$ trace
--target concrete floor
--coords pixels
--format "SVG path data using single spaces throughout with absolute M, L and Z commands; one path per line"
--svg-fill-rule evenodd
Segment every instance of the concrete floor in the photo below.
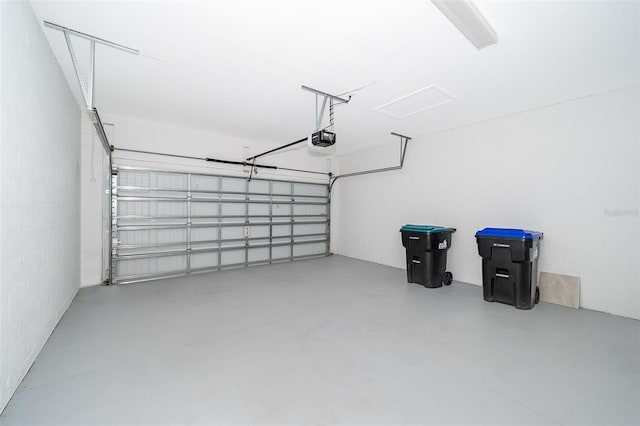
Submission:
M 104 424 L 640 424 L 640 321 L 542 303 L 530 311 L 518 311 L 509 306 L 483 302 L 480 287 L 458 283 L 437 290 L 406 283 L 405 271 L 338 256 L 124 286 L 88 288 L 81 290 L 0 419 L 1 424 Z

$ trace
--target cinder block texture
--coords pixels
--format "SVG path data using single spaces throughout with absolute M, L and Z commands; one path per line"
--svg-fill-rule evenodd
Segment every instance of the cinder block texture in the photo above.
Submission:
M 80 180 L 80 109 L 28 1 L 0 1 L 0 134 L 0 285 L 0 411 L 18 386 L 78 290 L 80 269 Z

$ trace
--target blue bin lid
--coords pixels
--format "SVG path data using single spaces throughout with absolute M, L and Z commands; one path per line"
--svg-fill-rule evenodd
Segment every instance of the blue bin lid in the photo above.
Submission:
M 457 230 L 454 228 L 437 226 L 429 225 L 416 225 L 408 224 L 403 226 L 400 230 L 400 232 L 411 232 L 426 233 L 449 232 L 454 232 Z
M 485 228 L 475 233 L 476 237 L 489 237 L 500 238 L 523 239 L 535 239 L 544 237 L 542 232 L 521 229 L 501 228 Z

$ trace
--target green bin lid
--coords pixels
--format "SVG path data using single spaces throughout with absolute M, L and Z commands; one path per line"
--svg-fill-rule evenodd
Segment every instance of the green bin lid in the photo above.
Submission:
M 437 226 L 429 225 L 420 225 L 408 224 L 403 226 L 400 230 L 400 232 L 410 232 L 427 233 L 450 232 L 454 232 L 457 230 L 454 228 Z

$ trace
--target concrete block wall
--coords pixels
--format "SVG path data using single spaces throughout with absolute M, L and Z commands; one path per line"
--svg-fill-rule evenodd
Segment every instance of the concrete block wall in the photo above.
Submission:
M 5 2 L 0 4 L 0 199 L 0 411 L 4 407 L 20 383 L 56 325 L 72 301 L 79 287 L 80 275 L 80 110 L 28 1 Z

